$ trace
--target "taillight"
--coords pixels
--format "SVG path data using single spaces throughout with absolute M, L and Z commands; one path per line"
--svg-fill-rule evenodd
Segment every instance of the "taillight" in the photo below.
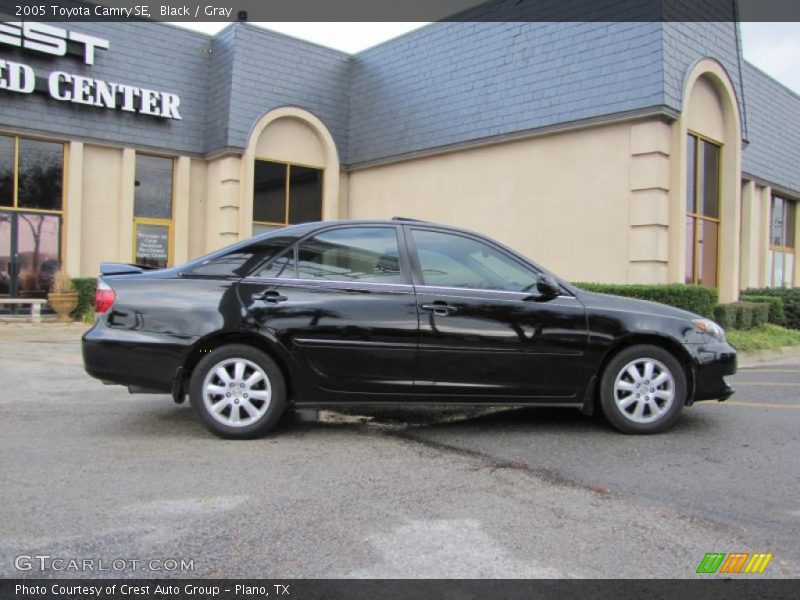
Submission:
M 106 282 L 99 278 L 97 282 L 95 301 L 95 313 L 100 314 L 105 313 L 112 305 L 116 299 L 116 295 L 114 291 Z

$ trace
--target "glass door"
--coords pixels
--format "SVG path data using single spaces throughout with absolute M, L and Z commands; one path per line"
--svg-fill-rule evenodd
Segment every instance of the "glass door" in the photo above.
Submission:
M 60 267 L 60 251 L 61 219 L 60 215 L 16 211 L 1 211 L 0 216 L 0 297 L 13 298 L 45 298 L 51 287 L 54 276 Z
M 9 212 L 0 212 L 0 298 L 7 298 L 15 296 L 15 285 L 16 280 L 15 273 L 16 262 L 11 260 L 13 256 L 12 249 L 16 245 L 15 241 L 12 237 L 13 231 L 13 213 Z M 0 305 L 0 311 L 2 311 L 7 307 Z

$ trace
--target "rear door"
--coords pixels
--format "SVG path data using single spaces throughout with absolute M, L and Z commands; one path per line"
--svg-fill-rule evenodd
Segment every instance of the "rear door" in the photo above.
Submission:
M 419 351 L 415 390 L 419 393 L 443 394 L 471 402 L 487 401 L 495 397 L 539 400 L 558 403 L 575 403 L 577 394 L 585 386 L 586 376 L 583 360 L 588 334 L 584 306 L 569 293 L 547 300 L 538 295 L 535 282 L 539 272 L 489 240 L 476 236 L 421 226 L 407 226 L 406 236 L 414 272 L 420 321 Z
M 317 387 L 333 391 L 375 393 L 411 393 L 413 385 L 418 327 L 417 307 L 407 259 L 403 251 L 402 228 L 394 225 L 354 225 L 326 228 L 300 241 L 286 253 L 258 269 L 240 283 L 240 297 L 251 325 L 278 339 L 306 370 L 309 377 Z

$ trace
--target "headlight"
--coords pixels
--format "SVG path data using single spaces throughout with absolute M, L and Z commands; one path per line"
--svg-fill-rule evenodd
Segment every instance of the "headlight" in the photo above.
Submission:
M 716 339 L 721 342 L 726 342 L 725 332 L 718 324 L 708 319 L 697 319 L 691 321 L 696 328 L 696 329 Z

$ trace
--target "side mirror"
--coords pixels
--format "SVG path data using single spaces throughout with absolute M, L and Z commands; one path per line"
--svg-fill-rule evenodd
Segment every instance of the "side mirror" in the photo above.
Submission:
M 537 290 L 543 299 L 551 299 L 560 295 L 561 291 L 560 286 L 554 277 L 548 274 L 542 274 L 538 276 L 536 283 Z

